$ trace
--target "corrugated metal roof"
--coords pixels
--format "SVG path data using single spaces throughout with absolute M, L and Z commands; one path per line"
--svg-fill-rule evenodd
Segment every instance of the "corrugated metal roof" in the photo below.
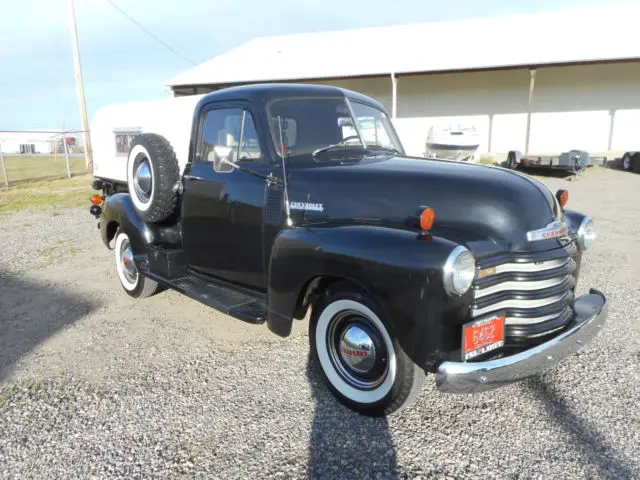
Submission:
M 257 38 L 174 77 L 167 82 L 168 86 L 223 84 L 350 77 L 408 73 L 487 69 L 535 65 L 576 63 L 640 59 L 640 43 L 638 35 L 638 20 L 640 16 L 640 4 L 585 8 L 556 12 L 416 24 L 264 37 Z

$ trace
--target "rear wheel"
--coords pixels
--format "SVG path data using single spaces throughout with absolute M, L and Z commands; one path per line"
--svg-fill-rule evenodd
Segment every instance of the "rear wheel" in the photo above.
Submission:
M 313 359 L 319 364 L 323 377 L 333 394 L 345 405 L 365 415 L 378 416 L 389 414 L 402 409 L 414 402 L 424 383 L 425 373 L 410 360 L 390 331 L 381 308 L 364 293 L 348 284 L 340 284 L 329 291 L 317 301 L 312 313 L 310 325 L 310 342 Z
M 116 237 L 114 250 L 115 254 L 116 269 L 122 286 L 126 293 L 132 297 L 137 298 L 143 298 L 148 297 L 154 294 L 158 291 L 158 283 L 141 275 L 136 265 L 128 236 L 123 232 L 119 232 Z
M 621 165 L 623 170 L 627 171 L 631 171 L 632 167 L 632 157 L 629 153 L 625 153 L 622 158 Z

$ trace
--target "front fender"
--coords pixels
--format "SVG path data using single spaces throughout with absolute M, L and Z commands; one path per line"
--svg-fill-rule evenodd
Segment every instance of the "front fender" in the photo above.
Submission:
M 103 207 L 100 222 L 101 238 L 108 248 L 113 224 L 117 224 L 119 229 L 125 232 L 129 238 L 132 250 L 135 256 L 145 255 L 148 245 L 157 245 L 170 246 L 179 248 L 181 244 L 180 228 L 175 225 L 146 224 L 136 210 L 128 193 L 119 193 L 108 197 Z
M 439 237 L 421 236 L 414 232 L 377 226 L 350 225 L 337 227 L 295 228 L 282 231 L 275 241 L 272 249 L 269 273 L 269 302 L 268 325 L 273 332 L 283 336 L 289 335 L 295 309 L 303 288 L 316 276 L 329 276 L 347 279 L 361 286 L 378 302 L 387 315 L 390 329 L 412 360 L 424 368 L 432 370 L 453 350 L 458 349 L 456 329 L 460 328 L 457 318 L 461 318 L 470 303 L 468 295 L 457 297 L 448 296 L 442 287 L 442 268 L 448 255 L 458 244 Z

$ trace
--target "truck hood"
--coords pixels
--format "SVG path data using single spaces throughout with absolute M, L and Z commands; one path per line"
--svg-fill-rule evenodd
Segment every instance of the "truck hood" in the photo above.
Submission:
M 297 225 L 320 222 L 327 223 L 369 223 L 389 226 L 395 228 L 416 229 L 409 222 L 422 205 L 432 207 L 436 213 L 436 219 L 431 233 L 464 244 L 480 257 L 500 252 L 519 252 L 547 250 L 563 246 L 557 238 L 528 242 L 527 232 L 543 228 L 558 219 L 558 206 L 552 193 L 540 182 L 528 176 L 500 168 L 442 160 L 417 159 L 402 157 L 378 156 L 334 164 L 328 161 L 308 166 L 292 166 L 289 171 L 289 199 L 292 217 Z

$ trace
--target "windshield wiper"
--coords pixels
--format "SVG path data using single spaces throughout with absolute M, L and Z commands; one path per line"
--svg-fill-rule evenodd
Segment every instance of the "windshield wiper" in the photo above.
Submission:
M 322 147 L 317 149 L 312 152 L 312 157 L 315 158 L 319 154 L 336 148 L 341 147 L 345 149 L 354 150 L 361 150 L 366 151 L 366 149 L 360 146 L 356 148 L 350 146 L 343 143 L 336 143 L 338 144 L 333 144 Z
M 400 151 L 393 147 L 388 146 L 376 145 L 370 145 L 369 144 L 368 149 L 373 150 L 381 150 L 388 151 L 394 153 L 398 155 L 403 155 Z

